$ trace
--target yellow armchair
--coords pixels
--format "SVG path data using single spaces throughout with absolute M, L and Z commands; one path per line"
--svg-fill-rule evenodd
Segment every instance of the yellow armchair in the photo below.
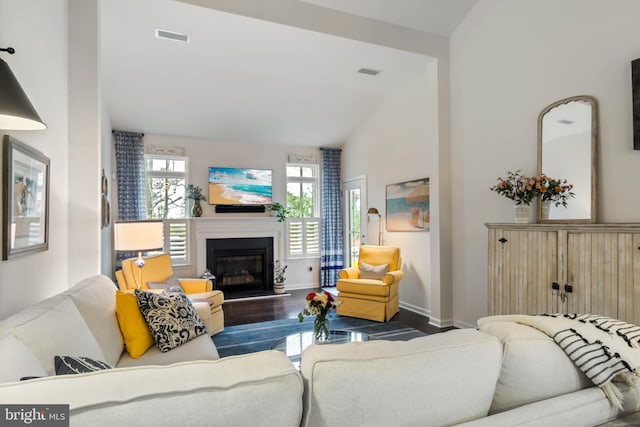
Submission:
M 198 313 L 207 326 L 210 336 L 224 330 L 224 314 L 222 308 L 224 296 L 220 290 L 213 290 L 212 282 L 208 279 L 194 278 L 192 279 L 177 279 L 181 287 L 192 302 Z M 122 270 L 116 271 L 116 277 L 119 288 L 124 291 L 138 288 L 143 289 L 150 289 L 149 283 L 164 283 L 173 275 L 170 254 L 161 254 L 155 256 L 145 257 L 145 266 L 140 270 L 136 265 L 137 258 L 126 259 L 122 261 Z
M 404 277 L 401 266 L 400 248 L 391 246 L 372 246 L 362 245 L 360 249 L 358 267 L 352 267 L 344 269 L 339 272 L 339 279 L 336 285 L 338 292 L 337 300 L 342 303 L 336 310 L 339 315 L 361 318 L 383 322 L 389 321 L 399 310 L 399 298 L 398 293 L 400 280 Z

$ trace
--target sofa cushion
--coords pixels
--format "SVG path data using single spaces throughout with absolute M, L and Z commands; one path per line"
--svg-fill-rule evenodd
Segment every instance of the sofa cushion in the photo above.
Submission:
M 390 297 L 391 288 L 380 280 L 370 279 L 342 279 L 337 282 L 337 288 L 340 292 L 344 292 L 356 294 L 363 294 L 375 296 L 386 297 Z
M 388 426 L 397 425 L 400 417 L 403 425 L 417 425 L 442 426 L 455 424 L 487 415 L 493 395 L 501 364 L 501 345 L 495 337 L 470 329 L 461 329 L 406 341 L 378 341 L 310 346 L 302 353 L 301 372 L 307 386 L 305 390 L 303 426 L 325 426 L 346 425 Z
M 112 365 L 118 361 L 123 350 L 123 342 L 115 312 L 115 293 L 117 288 L 111 279 L 103 275 L 95 275 L 79 282 L 61 295 L 67 295 L 71 298 L 99 344 L 105 356 L 104 361 Z
M 76 356 L 55 356 L 54 363 L 56 375 L 80 374 L 81 373 L 93 372 L 113 368 L 109 364 L 86 357 Z
M 43 366 L 31 351 L 13 335 L 9 334 L 0 339 L 0 383 L 18 381 L 22 378 L 27 377 L 36 377 L 47 376 L 47 372 Z
M 376 266 L 368 264 L 364 262 L 360 262 L 360 279 L 367 279 L 382 280 L 384 276 L 389 270 L 389 264 L 377 265 Z
M 122 356 L 116 365 L 117 368 L 126 367 L 152 365 L 166 365 L 185 361 L 206 360 L 216 360 L 220 358 L 216 348 L 210 336 L 205 334 L 190 341 L 167 352 L 162 352 L 155 346 L 153 346 L 138 358 L 134 359 L 127 352 L 123 352 Z
M 134 358 L 139 358 L 143 354 L 151 347 L 155 345 L 155 341 L 139 308 L 137 299 L 133 291 L 117 291 L 115 296 L 116 306 L 116 314 L 126 350 Z
M 495 413 L 533 402 L 569 393 L 593 386 L 587 377 L 578 369 L 567 355 L 552 339 L 542 332 L 528 326 L 511 322 L 479 322 L 481 331 L 498 338 L 503 343 L 503 362 L 490 412 Z
M 62 295 L 58 295 L 21 311 L 10 317 L 3 320 L 1 329 L 6 329 L 25 345 L 38 359 L 49 375 L 54 375 L 54 356 L 61 354 L 80 355 L 101 360 L 106 360 L 100 346 L 75 305 L 69 297 Z
M 164 294 L 158 294 L 137 289 L 135 293 L 140 309 L 153 336 L 157 346 L 162 352 L 166 352 L 187 342 L 198 336 L 207 333 L 206 325 L 202 321 L 189 299 L 182 293 Z

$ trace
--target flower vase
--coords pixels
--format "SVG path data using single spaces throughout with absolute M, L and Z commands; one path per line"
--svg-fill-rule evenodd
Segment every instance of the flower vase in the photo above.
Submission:
M 544 220 L 548 220 L 551 206 L 551 201 L 549 200 L 543 200 L 541 203 L 541 219 Z
M 194 202 L 192 209 L 192 217 L 201 217 L 202 215 L 202 208 L 199 200 L 195 199 Z
M 520 204 L 514 204 L 514 223 L 519 224 L 525 224 L 529 223 L 529 219 L 531 207 L 530 205 Z
M 330 332 L 328 326 L 328 320 L 325 316 L 317 315 L 314 321 L 313 338 L 313 342 L 316 344 L 325 344 L 330 342 Z

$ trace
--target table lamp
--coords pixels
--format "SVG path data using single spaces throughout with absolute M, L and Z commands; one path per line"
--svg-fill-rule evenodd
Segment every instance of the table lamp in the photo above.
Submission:
M 114 224 L 114 250 L 122 252 L 138 252 L 138 257 L 136 261 L 136 265 L 139 269 L 140 279 L 136 285 L 138 289 L 142 283 L 142 272 L 145 262 L 142 256 L 142 252 L 163 249 L 163 224 L 161 220 L 141 220 L 139 221 L 116 221 Z

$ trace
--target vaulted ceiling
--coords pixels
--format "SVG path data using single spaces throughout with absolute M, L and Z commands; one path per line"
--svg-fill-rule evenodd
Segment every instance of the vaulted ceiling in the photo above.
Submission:
M 341 145 L 387 95 L 413 79 L 423 76 L 432 57 L 426 55 L 224 11 L 173 0 L 110 0 L 102 3 L 101 25 L 102 43 L 101 57 L 103 93 L 113 129 L 220 140 L 293 145 L 326 146 Z M 405 0 L 401 3 L 379 0 L 277 0 L 295 6 L 329 9 L 344 19 L 364 18 L 389 25 L 447 37 L 477 0 Z M 157 29 L 188 36 L 188 42 L 155 37 Z M 380 71 L 376 76 L 357 72 L 362 68 Z

